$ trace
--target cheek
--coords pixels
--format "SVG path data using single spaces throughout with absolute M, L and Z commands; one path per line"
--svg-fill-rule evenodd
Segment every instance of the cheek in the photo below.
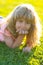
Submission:
M 16 29 L 20 28 L 21 24 L 20 23 L 16 23 Z
M 26 26 L 27 30 L 29 30 L 31 26 L 31 24 L 27 24 Z

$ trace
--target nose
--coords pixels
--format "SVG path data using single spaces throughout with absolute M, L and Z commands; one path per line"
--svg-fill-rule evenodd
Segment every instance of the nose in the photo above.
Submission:
M 25 22 L 24 21 L 21 25 L 23 30 L 24 29 L 25 31 L 26 26 Z

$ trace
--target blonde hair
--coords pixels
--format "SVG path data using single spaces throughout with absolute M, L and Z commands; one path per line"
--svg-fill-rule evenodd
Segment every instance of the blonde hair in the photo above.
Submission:
M 31 29 L 30 27 L 29 34 L 28 35 L 30 40 L 34 43 L 38 43 L 40 38 L 40 33 L 41 35 L 40 30 L 41 32 L 40 20 L 32 5 L 28 4 L 24 4 L 17 6 L 7 18 L 8 26 L 7 27 L 14 36 L 16 33 L 16 27 L 15 29 L 16 20 L 20 19 L 24 19 L 30 23 L 31 25 Z

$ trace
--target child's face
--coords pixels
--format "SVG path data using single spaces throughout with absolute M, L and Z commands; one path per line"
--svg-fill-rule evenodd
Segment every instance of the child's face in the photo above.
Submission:
M 28 34 L 28 30 L 30 29 L 31 23 L 30 25 L 27 21 L 23 20 L 17 20 L 16 23 L 16 32 L 19 32 L 19 34 Z

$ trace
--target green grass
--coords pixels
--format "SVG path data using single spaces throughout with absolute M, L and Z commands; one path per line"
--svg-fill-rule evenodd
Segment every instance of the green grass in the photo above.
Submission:
M 36 47 L 33 49 L 32 49 L 30 53 L 23 53 L 22 50 L 21 50 L 18 48 L 13 49 L 9 48 L 4 44 L 6 43 L 1 43 L 0 41 L 0 65 L 43 65 L 43 0 L 11 0 L 13 1 L 9 0 L 0 0 L 0 15 L 4 17 L 6 17 L 15 7 L 16 6 L 23 3 L 28 3 L 29 5 L 29 3 L 33 5 L 35 8 L 41 20 L 42 30 L 42 35 L 40 39 L 40 43 L 41 45 Z

